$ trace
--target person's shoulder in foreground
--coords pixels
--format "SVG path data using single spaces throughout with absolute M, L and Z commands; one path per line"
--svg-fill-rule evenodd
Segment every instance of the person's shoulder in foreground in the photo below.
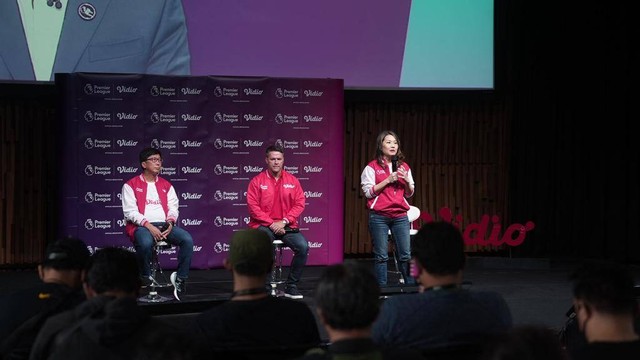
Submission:
M 343 264 L 330 266 L 324 271 L 316 288 L 315 299 L 318 318 L 329 335 L 330 345 L 325 348 L 315 348 L 307 352 L 303 359 L 419 359 L 418 353 L 408 350 L 382 349 L 375 345 L 371 338 L 371 327 L 379 312 L 379 305 L 380 289 L 373 273 L 362 265 L 352 261 L 347 261 Z
M 508 332 L 500 336 L 494 337 L 484 346 L 480 360 L 569 360 L 566 350 L 562 348 L 557 332 L 552 328 L 540 325 L 517 325 Z
M 578 329 L 586 341 L 578 344 L 578 348 L 567 346 L 573 360 L 600 359 L 640 359 L 640 337 L 635 327 L 640 312 L 637 299 L 635 280 L 628 266 L 617 263 L 601 261 L 591 261 L 585 263 L 573 272 L 570 278 L 573 283 L 573 305 L 576 316 Z
M 412 246 L 413 259 L 417 274 L 420 293 L 396 296 L 385 301 L 380 315 L 373 328 L 373 340 L 381 346 L 389 346 L 426 349 L 438 347 L 475 343 L 491 335 L 505 332 L 512 327 L 512 317 L 506 302 L 499 294 L 490 292 L 475 292 L 462 288 L 463 271 L 466 260 L 462 235 L 457 227 L 447 222 L 431 222 L 422 226 L 414 239 Z
M 271 297 L 265 287 L 267 277 L 272 268 L 273 258 L 271 239 L 265 232 L 257 229 L 247 229 L 235 232 L 230 243 L 229 255 L 224 261 L 224 267 L 233 273 L 234 289 L 231 299 L 204 312 L 194 319 L 194 332 L 215 352 L 219 353 L 221 349 L 247 349 L 296 346 L 302 344 L 309 347 L 319 344 L 320 338 L 313 314 L 305 303 L 284 298 Z
M 85 297 L 80 289 L 82 272 L 90 258 L 90 253 L 86 245 L 82 240 L 75 238 L 64 238 L 55 241 L 47 246 L 42 263 L 38 267 L 38 273 L 42 283 L 6 296 L 0 302 L 0 351 L 7 357 L 22 354 L 28 354 L 39 330 L 47 319 L 59 313 L 73 308 L 84 301 Z
M 30 358 L 34 360 L 47 358 L 64 359 L 87 359 L 93 355 L 111 358 L 124 358 L 132 356 L 143 356 L 150 348 L 143 347 L 143 342 L 156 332 L 178 340 L 180 334 L 171 325 L 151 317 L 137 302 L 141 283 L 137 273 L 138 264 L 134 253 L 122 248 L 108 247 L 95 252 L 87 269 L 85 278 L 84 287 L 88 300 L 77 308 L 47 321 L 37 338 Z

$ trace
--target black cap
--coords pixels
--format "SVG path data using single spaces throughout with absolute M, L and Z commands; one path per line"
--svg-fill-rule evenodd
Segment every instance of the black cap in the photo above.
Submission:
M 60 270 L 73 269 L 84 269 L 91 255 L 86 245 L 82 240 L 75 238 L 65 238 L 56 241 L 53 243 L 48 245 L 42 265 L 44 267 L 49 267 Z

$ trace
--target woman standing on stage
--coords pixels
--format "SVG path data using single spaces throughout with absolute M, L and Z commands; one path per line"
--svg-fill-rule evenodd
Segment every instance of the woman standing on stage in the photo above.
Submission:
M 369 229 L 373 244 L 373 251 L 375 263 L 375 273 L 379 286 L 387 286 L 387 271 L 389 230 L 395 240 L 398 253 L 398 264 L 406 284 L 415 284 L 414 280 L 409 274 L 410 246 L 410 226 L 407 214 L 409 205 L 406 199 L 414 194 L 415 184 L 412 177 L 410 168 L 404 160 L 404 156 L 400 148 L 400 142 L 398 137 L 393 131 L 385 130 L 377 136 L 375 158 L 364 169 L 361 175 L 361 186 L 363 193 L 367 199 L 367 206 L 369 210 Z

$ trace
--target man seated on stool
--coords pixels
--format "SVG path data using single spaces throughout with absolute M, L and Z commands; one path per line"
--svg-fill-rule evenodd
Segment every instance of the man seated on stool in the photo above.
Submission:
M 224 262 L 224 267 L 233 272 L 233 293 L 230 301 L 214 307 L 196 316 L 194 329 L 201 336 L 204 343 L 215 353 L 233 358 L 233 354 L 224 354 L 224 351 L 249 351 L 253 349 L 297 349 L 301 355 L 307 349 L 318 345 L 320 341 L 317 324 L 311 311 L 305 303 L 279 297 L 273 297 L 269 295 L 265 286 L 266 279 L 272 268 L 273 261 L 271 240 L 265 232 L 254 229 L 236 231 L 231 241 L 228 258 Z
M 173 272 L 170 278 L 174 288 L 174 295 L 176 299 L 180 300 L 179 296 L 185 291 L 185 281 L 188 277 L 193 250 L 193 239 L 187 231 L 177 226 L 176 222 L 179 215 L 179 200 L 175 190 L 170 182 L 159 176 L 162 166 L 162 155 L 159 150 L 152 148 L 144 148 L 139 155 L 139 159 L 143 172 L 126 182 L 122 189 L 122 204 L 125 220 L 127 221 L 126 232 L 133 242 L 137 256 L 140 274 L 144 284 L 148 283 L 151 272 L 150 265 L 154 244 L 161 240 L 179 246 L 178 265 L 177 272 Z
M 284 150 L 278 146 L 269 146 L 266 150 L 265 161 L 267 165 L 267 169 L 253 178 L 250 182 L 247 193 L 247 203 L 250 215 L 249 227 L 258 229 L 265 232 L 272 240 L 281 239 L 286 247 L 291 248 L 294 253 L 288 277 L 285 283 L 285 296 L 294 299 L 299 299 L 303 297 L 297 288 L 297 284 L 301 277 L 303 269 L 306 264 L 309 248 L 308 242 L 298 230 L 297 219 L 305 208 L 305 196 L 299 181 L 295 176 L 284 170 Z

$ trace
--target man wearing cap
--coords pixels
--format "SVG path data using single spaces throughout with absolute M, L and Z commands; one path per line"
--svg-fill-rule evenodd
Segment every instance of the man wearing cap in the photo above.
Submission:
M 83 289 L 88 300 L 73 309 L 50 317 L 44 324 L 35 341 L 29 359 L 33 360 L 46 359 L 125 359 L 140 358 L 147 359 L 155 357 L 147 355 L 148 347 L 158 342 L 174 341 L 186 347 L 180 352 L 187 355 L 191 345 L 181 337 L 181 331 L 169 323 L 151 316 L 137 302 L 141 283 L 136 271 L 137 263 L 135 255 L 127 249 L 112 247 L 106 247 L 95 252 L 88 265 L 83 280 Z M 167 357 L 172 358 L 167 351 Z
M 271 270 L 273 261 L 271 240 L 265 232 L 255 229 L 248 229 L 235 232 L 230 244 L 229 255 L 223 265 L 233 273 L 233 292 L 231 300 L 202 313 L 196 318 L 194 327 L 210 350 L 217 354 L 232 357 L 234 351 L 247 351 L 260 349 L 266 351 L 270 349 L 298 349 L 301 354 L 307 349 L 318 345 L 320 340 L 318 329 L 314 316 L 306 304 L 288 299 L 270 296 L 265 286 L 266 279 Z M 221 354 L 228 350 L 231 354 Z
M 288 277 L 285 284 L 285 296 L 294 299 L 299 299 L 303 297 L 296 285 L 301 277 L 303 269 L 306 264 L 309 248 L 308 242 L 299 231 L 298 218 L 305 207 L 305 196 L 299 181 L 295 176 L 284 170 L 284 149 L 279 146 L 269 146 L 266 150 L 265 161 L 267 165 L 267 169 L 253 178 L 250 182 L 247 192 L 247 203 L 250 215 L 249 227 L 264 231 L 272 240 L 281 239 L 285 246 L 289 247 L 294 253 Z
M 81 240 L 73 238 L 66 238 L 55 241 L 47 247 L 43 262 L 37 268 L 41 283 L 31 288 L 24 289 L 0 298 L 0 338 L 2 342 L 0 346 L 0 353 L 17 358 L 27 358 L 32 344 L 39 329 L 48 317 L 58 313 L 72 308 L 84 301 L 85 297 L 81 290 L 81 274 L 90 258 L 90 254 L 85 243 Z
M 143 172 L 126 182 L 122 188 L 122 204 L 124 216 L 127 222 L 125 233 L 131 238 L 134 245 L 139 266 L 140 277 L 144 283 L 148 283 L 151 273 L 150 265 L 154 243 L 163 240 L 179 247 L 177 271 L 172 273 L 170 278 L 174 288 L 174 295 L 176 299 L 180 300 L 179 296 L 185 292 L 185 282 L 188 277 L 193 250 L 193 239 L 187 231 L 177 226 L 177 221 L 179 214 L 179 199 L 173 186 L 169 181 L 159 176 L 162 168 L 162 155 L 160 151 L 150 147 L 142 150 L 139 154 L 140 165 Z

